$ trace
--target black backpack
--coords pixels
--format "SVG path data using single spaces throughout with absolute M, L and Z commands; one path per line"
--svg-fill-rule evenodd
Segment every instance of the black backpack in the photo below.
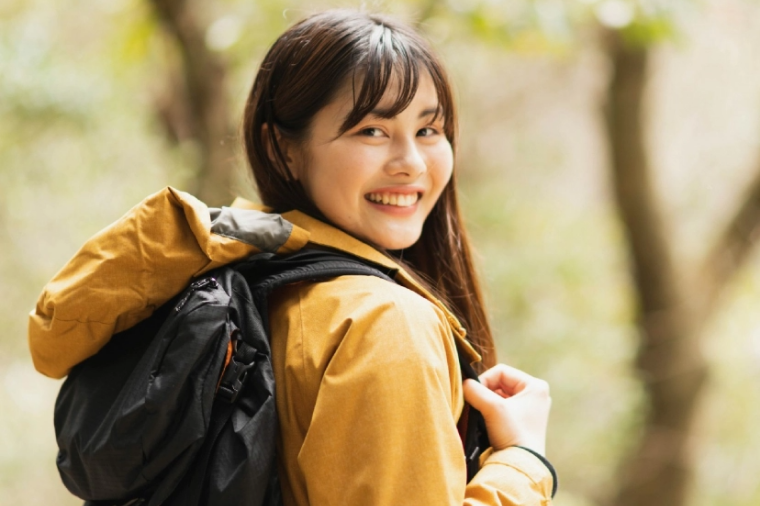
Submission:
M 391 281 L 395 272 L 384 267 L 338 253 L 306 249 L 284 258 L 264 252 L 240 263 L 220 268 L 196 280 L 182 293 L 159 308 L 150 318 L 115 336 L 96 354 L 75 367 L 64 383 L 56 400 L 54 422 L 59 451 L 56 463 L 65 486 L 89 506 L 185 506 L 282 505 L 276 463 L 277 419 L 269 342 L 268 297 L 276 287 L 301 281 L 320 281 L 343 275 L 372 275 Z M 470 408 L 465 447 L 469 480 L 478 469 L 479 455 L 489 446 L 481 415 Z M 477 377 L 460 355 L 464 377 Z

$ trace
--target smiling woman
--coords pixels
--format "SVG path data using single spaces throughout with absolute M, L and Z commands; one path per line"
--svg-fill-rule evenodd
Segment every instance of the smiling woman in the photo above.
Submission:
M 542 457 L 550 400 L 546 383 L 506 366 L 495 366 L 494 346 L 457 201 L 454 161 L 457 119 L 451 88 L 443 66 L 424 40 L 412 29 L 386 17 L 346 11 L 327 11 L 300 22 L 280 36 L 263 61 L 245 108 L 244 134 L 248 156 L 262 201 L 279 213 L 293 209 L 331 225 L 311 241 L 368 258 L 346 235 L 367 243 L 411 274 L 413 293 L 386 283 L 345 279 L 281 291 L 272 316 L 273 361 L 278 385 L 278 412 L 281 416 L 283 489 L 286 504 L 549 504 L 556 484 Z M 467 411 L 462 411 L 462 395 L 485 416 L 494 453 L 482 458 L 483 467 L 465 489 L 458 429 L 467 426 Z M 456 348 L 478 350 L 484 386 L 469 379 L 462 385 Z M 445 313 L 430 313 L 430 302 Z M 450 309 L 459 319 L 446 316 Z

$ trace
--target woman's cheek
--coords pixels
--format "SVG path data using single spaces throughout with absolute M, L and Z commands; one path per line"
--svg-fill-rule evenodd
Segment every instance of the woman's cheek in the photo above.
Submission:
M 434 150 L 431 162 L 431 169 L 434 173 L 434 179 L 436 186 L 440 186 L 441 191 L 451 178 L 453 171 L 453 152 L 449 143 L 445 142 Z

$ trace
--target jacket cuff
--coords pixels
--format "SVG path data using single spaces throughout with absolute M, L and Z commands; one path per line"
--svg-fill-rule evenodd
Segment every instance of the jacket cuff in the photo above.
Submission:
M 481 466 L 485 466 L 493 464 L 505 465 L 519 470 L 538 486 L 544 489 L 546 495 L 553 498 L 558 488 L 558 481 L 556 472 L 554 468 L 546 458 L 534 451 L 524 447 L 518 446 L 513 446 L 504 449 L 495 451 L 490 448 L 481 456 Z M 551 486 L 549 483 L 551 479 Z
M 532 454 L 540 460 L 546 467 L 550 472 L 552 476 L 553 483 L 552 488 L 551 497 L 554 498 L 558 488 L 558 477 L 555 469 L 551 463 L 542 455 L 535 451 L 525 447 L 520 446 L 516 446 L 516 448 L 520 448 Z

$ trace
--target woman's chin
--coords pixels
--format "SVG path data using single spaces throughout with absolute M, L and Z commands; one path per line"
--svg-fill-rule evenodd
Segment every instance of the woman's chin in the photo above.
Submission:
M 423 226 L 422 220 L 406 218 L 402 220 L 396 219 L 390 219 L 381 215 L 382 220 L 378 220 L 376 216 L 372 215 L 368 218 L 361 219 L 350 222 L 341 223 L 340 219 L 331 220 L 334 225 L 357 238 L 380 249 L 392 251 L 405 249 L 410 247 L 418 241 L 421 235 Z
M 370 238 L 370 241 L 377 246 L 383 249 L 392 251 L 405 249 L 410 247 L 416 243 L 421 235 L 421 231 L 416 233 L 397 233 L 380 234 L 375 238 Z

